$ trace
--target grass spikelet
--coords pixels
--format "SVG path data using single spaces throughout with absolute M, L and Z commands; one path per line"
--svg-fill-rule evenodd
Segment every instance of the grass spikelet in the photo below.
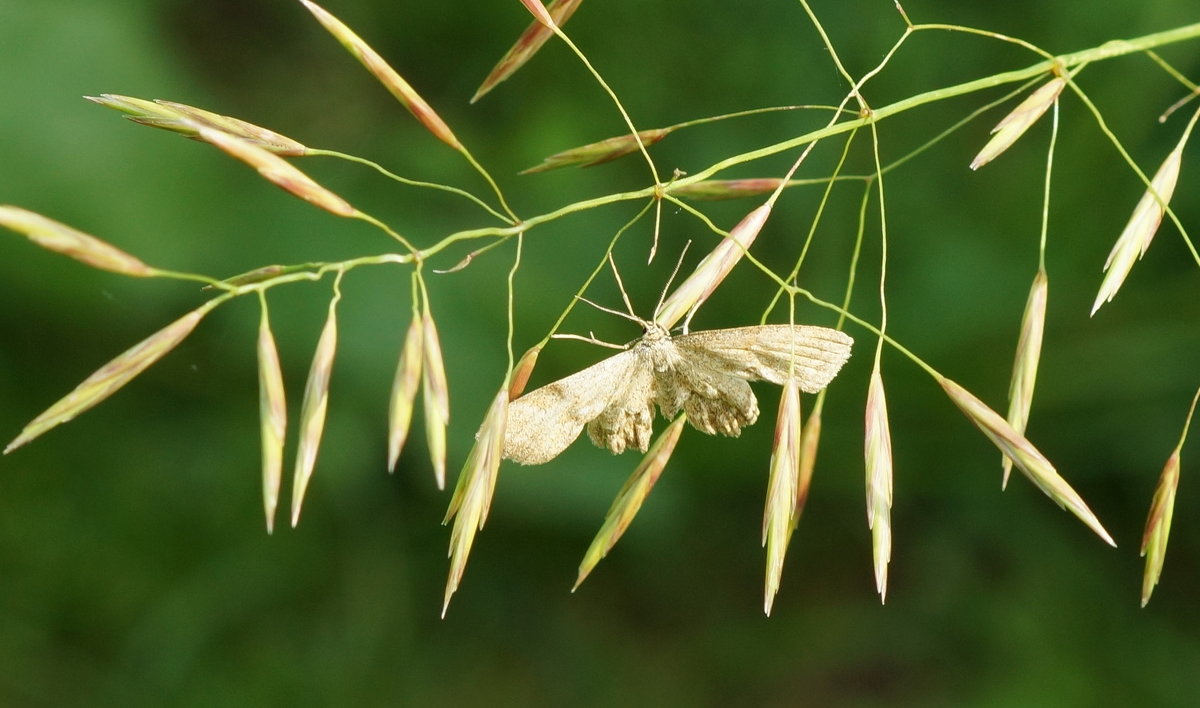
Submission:
M 672 188 L 671 193 L 678 197 L 705 201 L 734 199 L 764 194 L 774 192 L 784 180 L 777 178 L 748 178 L 744 179 L 718 180 L 706 180 Z
M 29 240 L 42 248 L 62 254 L 95 268 L 137 277 L 147 277 L 157 274 L 156 270 L 148 266 L 135 257 L 95 237 L 31 211 L 11 205 L 0 205 L 0 225 L 23 235 Z
M 98 96 L 83 96 L 87 100 L 122 113 L 128 118 L 136 122 L 160 120 L 167 124 L 171 121 L 178 121 L 183 117 L 180 113 L 168 105 L 160 104 L 154 101 L 116 94 L 109 94 L 105 93 Z M 174 128 L 167 128 L 179 133 L 184 131 Z M 196 134 L 193 127 L 191 134 Z
M 572 588 L 572 593 L 579 587 L 599 561 L 604 558 L 622 536 L 640 509 L 644 501 L 657 481 L 671 456 L 680 436 L 686 417 L 680 414 L 654 441 L 639 464 L 620 489 L 607 513 L 600 529 L 585 553 L 579 568 L 576 582 Z
M 281 368 L 274 337 L 269 323 L 268 311 L 264 297 L 263 302 L 257 344 L 259 391 L 259 408 L 262 445 L 262 480 L 264 508 L 268 533 L 272 533 L 282 479 L 283 452 L 287 422 L 286 400 Z
M 184 104 L 158 99 L 152 101 L 113 94 L 102 94 L 97 97 L 87 96 L 83 97 L 98 104 L 124 113 L 126 118 L 136 123 L 177 133 L 190 138 L 199 139 L 199 127 L 204 126 L 213 128 L 248 141 L 275 154 L 290 156 L 302 156 L 308 154 L 308 147 L 288 137 L 245 121 Z
M 1174 504 L 1180 473 L 1181 451 L 1189 430 L 1200 396 L 1200 389 L 1193 398 L 1179 440 L 1163 468 L 1151 503 L 1139 553 L 1146 558 L 1141 595 L 1141 607 L 1146 606 L 1161 576 L 1173 515 Z
M 1105 274 L 1090 314 L 1094 315 L 1101 305 L 1113 299 L 1136 261 L 1144 255 L 1157 231 L 1177 183 L 1181 165 L 1182 153 L 1187 134 L 1159 167 L 1152 180 L 1150 188 L 1145 192 L 1134 209 L 1129 221 L 1118 238 L 1104 265 Z
M 1039 268 L 1030 290 L 1023 316 L 1009 391 L 1009 407 L 1007 421 L 1016 433 L 1024 435 L 1031 408 L 1043 340 L 1048 291 L 1048 279 L 1044 269 Z M 1011 471 L 1012 461 L 1008 456 L 1002 456 L 1003 475 L 1002 489 L 1006 488 Z
M 484 527 L 489 512 L 502 455 L 509 397 L 507 384 L 495 396 L 476 437 L 476 442 L 468 456 L 460 475 L 443 524 L 454 518 L 449 551 L 450 569 L 445 590 L 442 614 L 444 618 L 450 600 L 460 583 L 473 542 L 475 534 Z
M 1057 99 L 1066 84 L 1066 77 L 1054 77 L 1034 91 L 995 126 L 991 132 L 993 136 L 970 164 L 970 169 L 975 170 L 991 161 L 1008 149 L 1036 122 Z
M 428 130 L 436 137 L 456 150 L 463 152 L 464 148 L 448 126 L 424 99 L 374 50 L 347 26 L 323 8 L 310 0 L 300 0 L 304 5 L 325 28 Z
M 226 116 L 188 105 L 164 100 L 156 99 L 155 103 L 174 110 L 199 124 L 209 126 L 228 134 L 245 140 L 276 155 L 299 157 L 308 154 L 308 148 L 300 142 L 276 132 L 234 117 Z M 143 120 L 133 117 L 134 122 L 175 130 L 171 125 Z
M 639 150 L 639 141 L 630 133 L 562 151 L 545 158 L 536 166 L 524 170 L 519 174 L 531 174 L 571 166 L 589 167 L 614 160 Z M 669 134 L 672 129 L 650 129 L 637 132 L 643 146 L 648 146 L 659 142 Z
M 316 206 L 339 216 L 348 217 L 358 216 L 359 212 L 342 198 L 318 184 L 300 170 L 278 156 L 241 138 L 235 137 L 213 128 L 198 127 L 199 138 L 213 145 L 257 170 L 261 176 L 282 189 Z
M 474 103 L 496 86 L 511 76 L 539 51 L 546 41 L 553 35 L 553 31 L 540 22 L 535 21 L 522 33 L 516 42 L 500 60 L 484 80 L 469 102 Z M 558 26 L 564 25 L 583 0 L 553 0 L 545 9 Z
M 414 315 L 406 334 L 405 341 L 394 377 L 389 406 L 388 469 L 389 473 L 393 472 L 409 432 L 416 393 L 421 381 L 424 331 L 423 322 L 419 315 Z
M 1071 512 L 1107 543 L 1115 547 L 1115 543 L 1083 500 L 1059 474 L 1045 456 L 1022 435 L 1016 432 L 1008 422 L 955 382 L 944 377 L 939 380 L 940 385 L 955 404 L 1003 454 L 1009 457 L 1017 468 L 1032 482 L 1060 506 Z
M 1180 470 L 1180 451 L 1177 447 L 1169 457 L 1160 475 L 1149 512 L 1140 548 L 1140 555 L 1146 558 L 1141 593 L 1141 606 L 1146 607 L 1160 578 L 1164 562 L 1171 524 Z
M 866 497 L 868 524 L 872 534 L 874 569 L 877 590 L 881 597 L 881 603 L 886 601 L 888 565 L 890 561 L 892 542 L 890 515 L 892 496 L 893 465 L 889 423 L 884 390 L 877 360 L 870 379 L 865 418 L 865 439 Z
M 693 272 L 665 299 L 655 315 L 655 322 L 667 329 L 671 328 L 686 314 L 689 320 L 694 313 L 724 279 L 753 243 L 771 213 L 771 203 L 766 203 L 753 210 L 738 223 L 721 243 L 702 259 Z M 687 320 L 683 328 L 687 331 Z
M 422 370 L 423 392 L 423 403 L 428 446 L 438 488 L 443 490 L 445 486 L 446 442 L 446 427 L 449 421 L 449 406 L 448 387 L 440 342 L 436 327 L 427 302 L 422 317 L 423 343 L 423 363 Z
M 791 527 L 796 511 L 802 430 L 799 392 L 794 379 L 789 376 L 782 389 L 773 441 L 767 495 L 764 510 L 762 533 L 762 543 L 766 550 L 766 564 L 764 594 L 764 614 L 769 616 L 778 590 Z
M 803 424 L 800 441 L 797 485 L 795 510 L 791 525 L 793 532 L 797 525 L 806 503 L 809 492 L 819 445 L 821 430 L 821 408 L 819 403 Z
M 542 345 L 533 346 L 523 354 L 514 366 L 509 387 L 509 399 L 516 399 L 522 394 L 535 367 Z
M 22 431 L 4 450 L 5 455 L 55 427 L 71 420 L 106 399 L 168 353 L 190 334 L 203 317 L 218 303 L 214 300 L 208 302 L 146 338 L 107 363 L 82 382 L 71 392 L 35 418 Z
M 537 21 L 548 28 L 553 28 L 557 26 L 554 19 L 540 0 L 521 0 L 522 4 L 532 13 Z
M 329 384 L 337 343 L 337 324 L 336 307 L 341 295 L 338 285 L 340 274 L 329 306 L 327 317 L 316 347 L 306 383 L 299 421 L 299 435 L 293 480 L 291 512 L 291 524 L 294 528 L 298 522 L 306 490 L 313 472 L 324 428 L 328 403 Z

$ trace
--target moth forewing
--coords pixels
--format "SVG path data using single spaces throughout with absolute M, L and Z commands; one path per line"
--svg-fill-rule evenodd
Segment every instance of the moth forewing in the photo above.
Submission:
M 584 426 L 602 413 L 614 394 L 617 382 L 623 380 L 627 371 L 635 362 L 635 352 L 626 350 L 572 375 L 541 387 L 511 402 L 509 406 L 503 456 L 522 464 L 532 465 L 545 463 L 557 456 L 578 437 Z

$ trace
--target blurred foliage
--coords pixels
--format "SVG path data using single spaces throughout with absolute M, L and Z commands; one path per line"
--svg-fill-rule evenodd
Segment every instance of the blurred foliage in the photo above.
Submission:
M 567 593 L 580 558 L 622 479 L 636 463 L 579 443 L 550 466 L 502 469 L 493 511 L 447 619 L 437 620 L 445 569 L 444 495 L 435 491 L 417 433 L 395 476 L 384 475 L 386 395 L 408 316 L 408 279 L 384 268 L 347 277 L 328 431 L 300 528 L 265 535 L 260 513 L 252 303 L 221 308 L 184 345 L 115 398 L 0 463 L 0 705 L 618 705 L 1190 705 L 1200 693 L 1200 627 L 1191 593 L 1200 585 L 1196 444 L 1185 448 L 1178 506 L 1163 581 L 1148 609 L 1138 609 L 1141 564 L 1135 553 L 1152 490 L 1197 382 L 1196 269 L 1169 225 L 1113 303 L 1087 319 L 1104 257 L 1143 190 L 1074 98 L 1065 98 L 1051 221 L 1049 332 L 1029 434 L 1090 503 L 1121 546 L 1113 552 L 1019 477 L 1001 496 L 999 456 L 922 374 L 891 354 L 885 360 L 896 459 L 895 548 L 887 607 L 874 595 L 862 487 L 861 412 L 869 357 L 864 346 L 831 391 L 817 476 L 770 621 L 761 616 L 762 551 L 758 544 L 771 424 L 763 421 L 735 442 L 688 433 L 630 533 L 576 594 Z M 0 202 L 19 204 L 103 237 L 157 266 L 227 275 L 270 263 L 339 258 L 391 248 L 375 230 L 338 220 L 291 198 L 210 148 L 134 126 L 80 99 L 103 91 L 177 100 L 263 124 L 307 143 L 370 157 L 410 177 L 482 188 L 457 155 L 429 137 L 297 5 L 259 0 L 0 1 Z M 996 408 L 1002 408 L 1020 314 L 1035 265 L 1046 126 L 976 175 L 965 169 L 999 112 L 954 135 L 888 181 L 892 333 Z M 619 116 L 566 50 L 556 44 L 474 107 L 465 100 L 529 20 L 518 2 L 409 3 L 332 0 L 327 5 L 395 64 L 501 181 L 522 215 L 646 183 L 639 161 L 517 177 L 548 154 L 621 132 Z M 587 3 L 567 27 L 644 128 L 768 104 L 836 102 L 844 89 L 798 3 Z M 0 239 L 0 430 L 8 437 L 100 364 L 200 301 L 190 287 L 101 274 L 8 237 Z M 509 249 L 430 283 L 452 380 L 451 468 L 456 470 L 504 368 L 503 280 Z M 914 21 L 957 23 L 1003 32 L 1061 53 L 1196 21 L 1194 0 L 1098 3 L 908 1 Z M 625 205 L 570 218 L 534 233 L 518 281 L 519 351 L 539 337 L 633 207 Z M 1182 89 L 1141 56 L 1096 64 L 1079 78 L 1143 168 L 1151 172 L 1177 139 L 1182 121 L 1155 122 Z M 929 33 L 912 41 L 867 94 L 877 106 L 914 93 L 1032 63 L 1027 54 L 982 38 Z M 304 161 L 305 170 L 422 244 L 479 221 L 452 199 L 396 187 L 367 171 L 330 161 Z M 778 114 L 680 132 L 653 149 L 661 167 L 695 171 L 720 157 L 799 133 L 818 118 Z M 890 3 L 856 1 L 815 7 L 851 72 L 872 67 L 903 28 Z M 272 314 L 294 408 L 322 320 L 329 282 L 276 290 Z M 711 237 L 684 215 L 665 213 L 663 257 L 646 268 L 632 239 L 620 249 L 635 305 L 649 310 L 684 240 Z M 809 283 L 821 294 L 837 293 L 859 192 L 837 189 Z M 900 156 L 986 99 L 974 96 L 916 110 L 881 126 L 885 156 Z M 756 322 L 769 292 L 754 270 L 740 269 L 696 321 L 699 328 Z M 754 247 L 768 264 L 783 266 L 809 222 L 816 192 L 791 191 Z M 598 358 L 586 345 L 565 342 L 542 354 L 541 382 Z M 621 342 L 637 336 L 624 321 L 580 310 L 567 329 Z M 1173 205 L 1186 225 L 1200 224 L 1193 145 Z M 1194 41 L 1162 52 L 1193 80 L 1200 79 L 1200 52 Z M 712 216 L 728 228 L 754 203 L 711 205 Z M 837 153 L 827 145 L 804 170 L 820 175 Z M 595 298 L 618 303 L 611 283 L 597 282 Z M 871 313 L 871 288 L 864 285 L 857 306 Z

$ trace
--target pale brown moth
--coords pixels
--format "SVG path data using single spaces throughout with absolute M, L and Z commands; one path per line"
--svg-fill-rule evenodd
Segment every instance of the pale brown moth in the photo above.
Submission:
M 683 409 L 693 427 L 707 434 L 739 435 L 743 426 L 753 424 L 759 416 L 758 404 L 748 382 L 762 380 L 781 385 L 791 372 L 803 392 L 814 393 L 826 387 L 850 356 L 853 340 L 843 332 L 823 327 L 798 325 L 766 325 L 693 332 L 674 337 L 658 323 L 641 321 L 646 333 L 622 351 L 590 367 L 535 390 L 513 401 L 509 406 L 503 456 L 522 464 L 542 464 L 558 456 L 586 428 L 594 444 L 618 454 L 630 446 L 646 452 L 651 438 L 655 404 L 663 416 L 670 419 Z

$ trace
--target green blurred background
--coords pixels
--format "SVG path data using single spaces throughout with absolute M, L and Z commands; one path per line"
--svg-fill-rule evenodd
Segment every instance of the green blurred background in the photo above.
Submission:
M 1148 609 L 1139 609 L 1141 528 L 1158 473 L 1177 436 L 1200 370 L 1196 266 L 1169 225 L 1113 303 L 1087 318 L 1105 256 L 1143 190 L 1075 97 L 1064 100 L 1051 221 L 1049 327 L 1030 435 L 1089 502 L 1121 547 L 1112 551 L 1020 477 L 1001 495 L 999 457 L 922 372 L 890 352 L 884 360 L 895 452 L 894 552 L 887 606 L 875 596 L 863 502 L 861 418 L 872 343 L 860 329 L 858 354 L 830 391 L 818 472 L 770 620 L 761 615 L 763 552 L 758 543 L 775 393 L 759 387 L 765 418 L 736 442 L 689 432 L 631 531 L 576 594 L 568 593 L 579 560 L 636 456 L 613 458 L 583 442 L 543 468 L 503 467 L 492 514 L 445 621 L 438 619 L 448 537 L 418 424 L 397 474 L 384 473 L 386 397 L 408 314 L 408 280 L 400 269 L 360 269 L 347 278 L 329 424 L 300 527 L 264 534 L 260 509 L 252 300 L 216 310 L 180 348 L 103 406 L 0 461 L 0 705 L 1019 705 L 1023 706 L 1194 705 L 1200 693 L 1200 539 L 1195 445 L 1188 447 L 1164 579 Z M 409 177 L 484 189 L 460 158 L 424 133 L 299 6 L 284 0 L 0 1 L 0 202 L 22 205 L 101 236 L 158 266 L 225 276 L 269 263 L 342 258 L 391 248 L 377 231 L 309 208 L 210 148 L 132 125 L 79 97 L 103 92 L 174 99 L 269 126 L 309 144 L 368 156 Z M 891 331 L 935 366 L 1002 410 L 1019 319 L 1035 264 L 1047 123 L 977 174 L 965 168 L 1001 111 L 991 112 L 888 179 Z M 640 161 L 517 177 L 548 153 L 621 132 L 619 116 L 570 54 L 558 45 L 473 107 L 466 100 L 528 20 L 516 0 L 448 3 L 330 0 L 328 6 L 380 50 L 443 115 L 527 216 L 591 196 L 645 186 Z M 836 102 L 844 89 L 797 2 L 588 2 L 568 27 L 643 128 L 763 105 Z M 101 274 L 8 237 L 0 242 L 0 434 L 7 437 L 106 360 L 201 301 L 194 287 Z M 452 384 L 451 469 L 456 471 L 504 367 L 503 279 L 513 251 L 504 248 L 430 284 Z M 1062 53 L 1197 21 L 1195 0 L 974 3 L 908 0 L 913 21 L 982 26 Z M 634 206 L 625 204 L 565 219 L 531 233 L 517 285 L 518 350 L 540 338 Z M 1151 172 L 1179 137 L 1186 111 L 1162 127 L 1154 119 L 1184 91 L 1143 56 L 1093 65 L 1079 78 L 1142 167 Z M 1031 63 L 1030 54 L 979 37 L 930 32 L 913 38 L 866 94 L 873 105 Z M 421 244 L 488 221 L 456 199 L 395 186 L 362 169 L 317 157 L 301 167 Z M 718 158 L 802 133 L 825 116 L 786 113 L 683 131 L 653 149 L 660 168 L 697 171 Z M 842 59 L 856 75 L 873 66 L 903 28 L 889 1 L 814 2 Z M 618 251 L 634 304 L 647 313 L 685 240 L 694 260 L 713 240 L 694 219 L 667 209 L 660 259 L 644 265 L 648 226 L 638 225 Z M 294 409 L 330 293 L 327 282 L 273 290 L 273 317 Z M 837 188 L 803 283 L 836 300 L 853 236 L 859 187 Z M 880 125 L 884 159 L 899 157 L 999 92 L 930 105 Z M 743 266 L 693 323 L 701 329 L 756 323 L 772 291 L 763 276 Z M 768 265 L 786 270 L 811 219 L 816 192 L 791 190 L 754 248 Z M 593 347 L 564 341 L 543 353 L 537 382 L 575 370 L 602 356 Z M 627 322 L 581 309 L 565 329 L 623 342 L 637 335 Z M 1200 223 L 1194 146 L 1173 204 L 1184 224 Z M 1200 80 L 1200 45 L 1193 41 L 1161 52 L 1186 74 Z M 872 318 L 874 246 L 868 248 L 856 308 Z M 701 205 L 726 229 L 757 202 Z M 825 175 L 841 148 L 821 146 L 802 175 Z M 778 157 L 725 176 L 776 176 L 791 158 Z M 606 276 L 590 293 L 613 307 L 620 301 Z M 829 314 L 802 306 L 799 319 L 828 324 Z

